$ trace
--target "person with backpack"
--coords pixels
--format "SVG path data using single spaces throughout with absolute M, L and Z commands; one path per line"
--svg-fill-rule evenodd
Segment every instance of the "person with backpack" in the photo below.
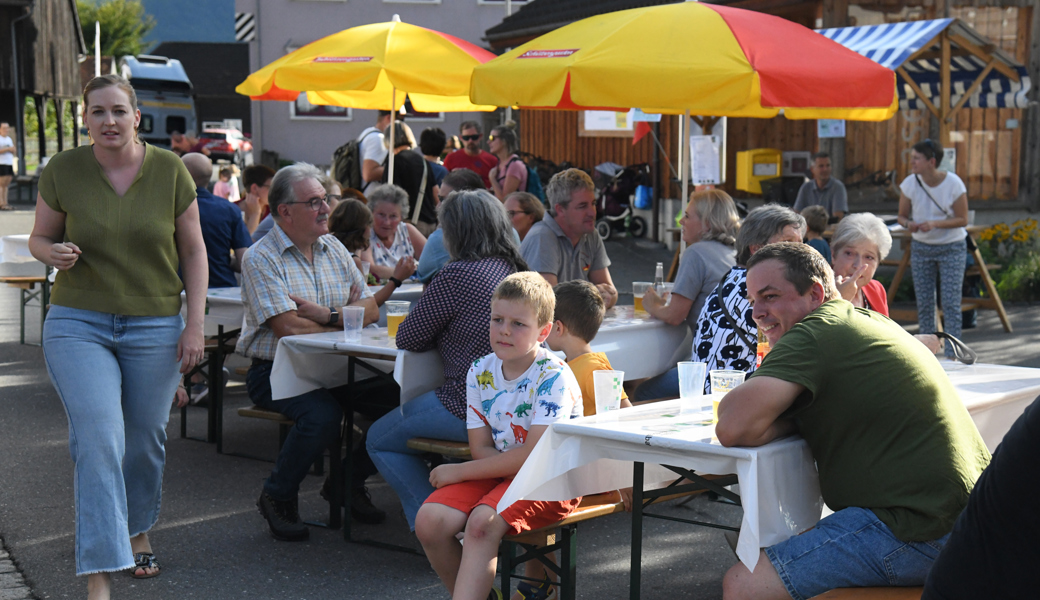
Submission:
M 527 191 L 528 174 L 526 165 L 516 153 L 519 149 L 517 134 L 510 127 L 503 125 L 493 129 L 488 137 L 489 149 L 498 159 L 498 164 L 490 170 L 489 177 L 492 192 L 499 200 L 504 202 L 507 196 L 516 191 Z
M 332 159 L 332 176 L 345 187 L 364 191 L 371 183 L 378 183 L 382 180 L 384 165 L 388 152 L 385 143 L 383 131 L 389 126 L 392 112 L 380 110 L 375 126 L 366 128 L 357 138 L 338 148 L 334 153 Z

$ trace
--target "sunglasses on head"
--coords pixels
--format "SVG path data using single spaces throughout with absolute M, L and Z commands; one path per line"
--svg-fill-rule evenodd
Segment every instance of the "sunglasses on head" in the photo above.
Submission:
M 461 134 L 460 139 L 464 141 L 475 141 L 480 139 L 482 135 L 478 134 L 474 134 L 472 135 L 462 135 Z
M 925 158 L 933 158 L 938 160 L 942 158 L 943 153 L 941 148 L 936 142 L 929 138 L 924 140 L 924 143 L 927 145 L 931 152 L 931 156 Z

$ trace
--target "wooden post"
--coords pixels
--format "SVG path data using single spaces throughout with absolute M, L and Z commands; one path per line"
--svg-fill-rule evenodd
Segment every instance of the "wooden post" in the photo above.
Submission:
M 840 180 L 844 180 L 845 166 L 846 138 L 825 138 L 818 140 L 818 151 L 826 152 L 830 155 L 833 177 Z M 848 25 L 848 0 L 824 0 L 822 6 L 822 28 L 844 27 Z
M 1020 166 L 1019 200 L 1034 210 L 1040 210 L 1040 108 L 1036 103 L 1040 98 L 1040 80 L 1034 77 L 1028 97 L 1031 101 L 1031 106 L 1022 110 L 1022 142 Z M 1020 15 L 1026 11 L 1031 12 L 1030 37 L 1030 45 L 1028 50 L 1027 67 L 1030 73 L 1040 73 L 1040 7 L 1019 7 Z
M 34 94 L 33 99 L 37 114 L 38 132 L 38 158 L 40 163 L 46 155 L 46 134 L 45 129 L 46 119 L 47 103 L 45 97 Z
M 72 128 L 72 144 L 74 148 L 79 146 L 79 128 L 77 116 L 79 111 L 79 106 L 78 101 L 74 100 L 69 102 L 73 127 Z
M 941 86 L 939 113 L 939 142 L 944 148 L 950 146 L 950 130 L 951 124 L 948 118 L 951 111 L 950 101 L 951 93 L 951 51 L 948 29 L 941 34 L 941 64 L 940 68 Z M 938 157 L 940 163 L 943 157 Z
M 62 152 L 64 149 L 65 143 L 63 123 L 65 112 L 65 100 L 58 98 L 54 99 L 57 121 L 56 137 L 57 145 L 57 152 Z

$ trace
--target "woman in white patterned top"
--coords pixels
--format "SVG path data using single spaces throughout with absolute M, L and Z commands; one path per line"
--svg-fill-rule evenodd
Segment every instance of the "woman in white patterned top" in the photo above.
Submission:
M 408 215 L 410 206 L 407 192 L 397 185 L 385 184 L 371 190 L 367 195 L 374 220 L 371 235 L 371 243 L 369 248 L 361 253 L 361 260 L 371 263 L 370 272 L 380 279 L 387 279 L 392 276 L 395 267 L 400 259 L 410 255 L 418 261 L 427 239 L 411 224 L 404 221 Z

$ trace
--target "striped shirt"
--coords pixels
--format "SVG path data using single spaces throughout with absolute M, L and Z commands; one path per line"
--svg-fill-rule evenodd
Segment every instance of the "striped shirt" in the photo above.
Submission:
M 248 357 L 270 360 L 274 359 L 278 338 L 267 322 L 273 317 L 297 309 L 297 304 L 288 296 L 291 294 L 327 307 L 339 308 L 371 296 L 360 272 L 344 246 L 332 235 L 323 235 L 312 245 L 313 263 L 309 261 L 275 222 L 270 232 L 247 251 L 242 267 L 242 295 L 245 308 L 245 322 L 235 352 Z
M 466 377 L 474 361 L 491 353 L 489 330 L 492 295 L 498 284 L 514 271 L 512 264 L 502 258 L 487 258 L 477 261 L 462 261 L 450 262 L 439 271 L 399 327 L 396 342 L 398 348 L 414 352 L 424 352 L 436 348 L 442 356 L 444 384 L 436 390 L 436 395 L 448 411 L 464 422 L 467 404 Z

